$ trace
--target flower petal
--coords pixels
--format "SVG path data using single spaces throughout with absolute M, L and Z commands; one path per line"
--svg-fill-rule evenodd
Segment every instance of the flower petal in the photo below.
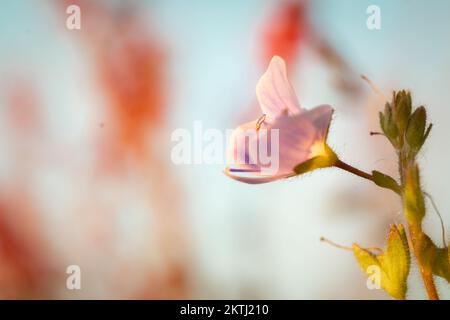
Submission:
M 287 111 L 288 114 L 293 115 L 298 114 L 301 108 L 295 93 L 287 77 L 286 65 L 283 59 L 278 56 L 274 56 L 271 61 L 266 72 L 264 74 L 259 81 L 256 88 L 256 94 L 263 113 L 267 115 L 269 121 L 270 121 Z
M 273 129 L 278 129 L 279 135 L 279 142 L 278 146 L 279 156 L 279 173 L 285 173 L 292 172 L 294 167 L 300 163 L 309 160 L 310 148 L 316 140 L 316 130 L 309 118 L 303 116 L 304 112 L 295 116 L 281 116 L 276 119 L 271 127 Z M 273 136 L 273 131 L 270 136 Z
M 257 175 L 251 177 L 249 176 L 241 176 L 235 175 L 230 172 L 230 168 L 225 168 L 224 173 L 224 174 L 233 179 L 237 181 L 249 184 L 260 184 L 272 182 L 280 179 L 287 178 L 291 176 L 296 175 L 294 173 L 269 176 L 265 176 Z
M 281 115 L 274 120 L 272 124 L 263 124 L 259 131 L 256 128 L 257 121 L 248 122 L 238 127 L 233 133 L 227 150 L 228 163 L 239 169 L 246 171 L 262 171 L 265 167 L 260 162 L 259 152 L 260 140 L 265 141 L 270 155 L 270 162 L 271 168 L 274 168 L 273 174 L 282 176 L 292 174 L 294 168 L 300 164 L 307 161 L 317 153 L 312 152 L 313 146 L 324 146 L 333 111 L 329 105 L 323 105 L 310 110 L 308 110 L 294 116 Z M 278 130 L 278 139 L 274 141 L 277 137 L 273 129 Z
M 326 139 L 334 110 L 330 105 L 320 105 L 301 114 L 306 118 L 308 118 L 311 123 L 314 127 L 316 132 L 316 138 L 325 140 Z
M 258 120 L 245 123 L 237 127 L 233 132 L 229 140 L 226 154 L 228 163 L 242 169 L 254 169 L 258 168 L 257 164 L 258 164 L 257 150 L 251 149 L 250 146 L 255 146 L 258 144 L 258 140 L 257 128 Z M 266 123 L 260 124 L 260 128 L 267 128 Z

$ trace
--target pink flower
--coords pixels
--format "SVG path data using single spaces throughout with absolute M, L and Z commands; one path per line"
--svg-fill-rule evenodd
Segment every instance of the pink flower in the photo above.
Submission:
M 301 108 L 294 91 L 287 77 L 285 61 L 280 57 L 274 55 L 267 70 L 257 84 L 256 93 L 263 115 L 260 119 L 244 124 L 235 129 L 231 137 L 227 152 L 228 160 L 233 164 L 233 168 L 226 167 L 224 172 L 229 177 L 242 182 L 254 184 L 268 182 L 297 175 L 318 168 L 333 166 L 337 160 L 336 156 L 326 143 L 327 135 L 333 113 L 333 109 L 328 105 L 322 105 L 309 110 Z M 271 167 L 276 167 L 276 171 L 268 169 L 267 159 L 270 152 Z M 269 150 L 261 150 L 265 148 Z

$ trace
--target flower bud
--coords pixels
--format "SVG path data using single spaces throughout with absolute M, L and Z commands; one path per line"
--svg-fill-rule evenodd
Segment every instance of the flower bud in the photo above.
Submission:
M 425 133 L 426 123 L 426 112 L 425 107 L 421 106 L 414 111 L 409 120 L 405 136 L 407 144 L 412 152 L 417 153 L 420 149 L 425 141 L 426 137 L 431 129 L 430 125 Z
M 394 102 L 393 112 L 395 121 L 400 134 L 404 133 L 408 124 L 409 116 L 410 118 L 412 108 L 411 95 L 408 91 L 402 90 L 395 95 Z
M 390 104 L 386 102 L 384 113 L 380 112 L 379 116 L 380 120 L 380 126 L 383 132 L 390 141 L 396 148 L 398 144 L 397 140 L 399 133 L 395 122 L 393 118 L 392 108 Z

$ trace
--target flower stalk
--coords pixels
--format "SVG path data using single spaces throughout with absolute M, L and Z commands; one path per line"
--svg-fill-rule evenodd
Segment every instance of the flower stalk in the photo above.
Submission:
M 424 194 L 421 188 L 420 181 L 420 174 L 419 167 L 416 163 L 415 159 L 405 159 L 404 155 L 400 152 L 400 169 L 402 180 L 402 199 L 404 214 L 408 224 L 409 234 L 413 252 L 416 258 L 420 273 L 429 299 L 438 301 L 439 297 L 435 284 L 433 274 L 433 268 L 432 263 L 436 254 L 435 246 L 430 238 L 423 232 L 422 225 L 422 221 L 425 214 Z
M 365 248 L 355 243 L 350 247 L 341 246 L 324 238 L 320 240 L 339 248 L 352 251 L 363 271 L 374 281 L 374 270 L 378 273 L 377 284 L 395 299 L 406 299 L 407 291 L 407 280 L 410 270 L 412 250 L 415 257 L 429 299 L 438 300 L 439 298 L 434 279 L 435 275 L 444 278 L 450 283 L 450 249 L 446 244 L 443 227 L 444 248 L 438 248 L 422 228 L 422 221 L 426 213 L 425 202 L 425 195 L 430 196 L 422 190 L 420 180 L 420 170 L 416 158 L 431 131 L 432 125 L 427 123 L 425 107 L 421 106 L 413 110 L 411 94 L 404 90 L 393 93 L 392 101 L 386 103 L 383 111 L 379 113 L 381 132 L 371 132 L 371 135 L 382 135 L 392 144 L 398 156 L 400 183 L 390 176 L 375 170 L 369 174 L 342 161 L 328 145 L 326 141 L 334 109 L 328 105 L 322 105 L 309 110 L 301 108 L 294 91 L 287 78 L 286 65 L 281 57 L 273 57 L 267 70 L 258 83 L 256 92 L 263 114 L 259 119 L 239 126 L 232 137 L 229 155 L 234 155 L 238 153 L 244 154 L 246 159 L 259 159 L 254 150 L 240 150 L 245 144 L 235 142 L 242 136 L 244 129 L 256 131 L 254 138 L 257 143 L 264 137 L 263 130 L 272 129 L 279 131 L 279 167 L 276 174 L 263 174 L 261 162 L 255 161 L 251 163 L 236 163 L 233 168 L 228 167 L 224 170 L 226 175 L 238 181 L 253 184 L 270 182 L 303 174 L 321 168 L 337 167 L 369 181 L 383 188 L 390 189 L 401 197 L 407 228 L 400 224 L 392 224 L 388 234 L 385 249 L 375 248 Z M 384 98 L 380 90 L 375 88 L 378 93 Z M 242 172 L 248 176 L 236 175 Z
M 425 234 L 422 228 L 422 221 L 426 213 L 424 192 L 421 187 L 420 178 L 420 170 L 416 160 L 417 155 L 429 134 L 431 129 L 431 124 L 426 127 L 426 111 L 423 106 L 416 108 L 412 113 L 412 101 L 410 93 L 402 90 L 403 91 L 393 93 L 393 98 L 391 103 L 386 103 L 384 112 L 380 112 L 380 123 L 382 130 L 397 152 L 399 160 L 400 188 L 400 193 L 402 200 L 403 210 L 408 226 L 409 236 L 411 244 L 428 297 L 432 300 L 438 300 L 439 296 L 435 285 L 433 273 L 433 262 L 435 259 L 437 248 L 428 235 Z
M 334 165 L 336 167 L 351 173 L 355 175 L 371 181 L 374 181 L 374 179 L 372 175 L 356 168 L 346 163 L 339 159 L 338 159 Z

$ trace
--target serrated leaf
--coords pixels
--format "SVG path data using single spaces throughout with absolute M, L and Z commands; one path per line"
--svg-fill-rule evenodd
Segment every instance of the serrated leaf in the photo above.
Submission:
M 407 283 L 406 283 L 410 268 L 410 256 L 408 244 L 405 231 L 403 226 L 401 224 L 397 225 L 392 225 L 387 240 L 387 247 L 386 251 L 380 254 L 376 254 L 367 249 L 362 248 L 356 244 L 353 245 L 353 251 L 356 258 L 364 272 L 370 276 L 372 275 L 367 270 L 372 266 L 376 266 L 380 268 L 380 285 L 386 292 L 396 299 L 405 299 L 407 287 Z
M 406 291 L 406 279 L 409 273 L 410 263 L 410 259 L 409 248 L 405 231 L 403 225 L 399 224 L 400 225 L 392 225 L 391 229 L 388 236 L 388 242 L 387 249 L 384 261 L 384 267 L 391 278 L 396 284 L 405 286 L 405 293 Z

